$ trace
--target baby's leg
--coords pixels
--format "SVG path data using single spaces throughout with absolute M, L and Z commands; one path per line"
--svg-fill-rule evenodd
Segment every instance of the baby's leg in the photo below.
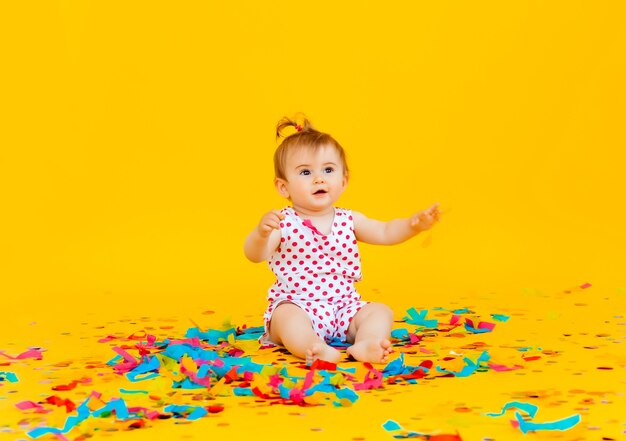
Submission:
M 377 363 L 384 363 L 391 352 L 390 336 L 393 323 L 393 311 L 387 306 L 380 303 L 369 303 L 361 308 L 355 315 L 352 320 L 348 329 L 347 337 L 347 341 L 354 344 L 347 349 L 347 353 L 359 361 Z
M 319 358 L 320 359 L 331 362 L 336 362 L 340 360 L 341 356 L 340 352 L 329 346 L 319 337 L 315 333 L 312 326 L 311 320 L 305 311 L 295 304 L 286 302 L 279 305 L 272 314 L 269 331 L 271 340 L 276 343 L 282 345 L 294 355 L 305 360 L 309 364 Z

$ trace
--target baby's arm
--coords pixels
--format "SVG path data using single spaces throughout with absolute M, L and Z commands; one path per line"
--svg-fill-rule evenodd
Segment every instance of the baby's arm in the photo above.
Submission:
M 419 212 L 409 218 L 399 218 L 386 222 L 370 219 L 358 212 L 353 212 L 354 227 L 356 238 L 360 241 L 371 244 L 391 245 L 403 242 L 421 232 L 432 228 L 436 222 L 438 222 L 440 217 L 439 204 L 435 204 L 427 209 Z
M 244 246 L 244 253 L 250 261 L 257 263 L 268 259 L 279 245 L 281 237 L 280 230 L 280 222 L 285 216 L 277 210 L 273 210 L 264 215 L 258 225 L 247 237 Z

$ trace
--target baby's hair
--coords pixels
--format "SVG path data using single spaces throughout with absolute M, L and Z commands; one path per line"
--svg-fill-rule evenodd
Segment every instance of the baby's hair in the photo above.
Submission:
M 344 150 L 340 144 L 330 135 L 316 130 L 307 118 L 302 114 L 297 115 L 299 121 L 296 121 L 296 117 L 292 118 L 284 117 L 279 121 L 276 127 L 276 139 L 284 138 L 276 150 L 274 156 L 275 177 L 286 180 L 285 173 L 285 169 L 288 152 L 301 148 L 309 148 L 316 150 L 321 147 L 332 146 L 338 153 L 342 162 L 344 175 L 348 177 L 349 171 Z M 297 131 L 285 137 L 283 132 L 290 127 L 294 127 Z

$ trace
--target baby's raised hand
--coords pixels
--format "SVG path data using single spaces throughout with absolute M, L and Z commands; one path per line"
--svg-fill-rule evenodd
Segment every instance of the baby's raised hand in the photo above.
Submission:
M 419 212 L 412 216 L 410 224 L 412 228 L 420 231 L 424 231 L 429 229 L 433 227 L 435 223 L 439 221 L 441 213 L 438 202 L 427 209 Z
M 285 215 L 281 213 L 277 210 L 272 210 L 264 215 L 261 220 L 258 226 L 258 231 L 261 237 L 266 238 L 271 234 L 272 230 L 276 229 L 277 231 L 280 227 L 280 221 L 284 219 Z

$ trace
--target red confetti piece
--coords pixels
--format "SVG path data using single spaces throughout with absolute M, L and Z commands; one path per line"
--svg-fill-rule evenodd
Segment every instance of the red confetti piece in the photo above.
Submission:
M 313 370 L 321 370 L 336 371 L 336 367 L 337 367 L 336 363 L 333 363 L 325 361 L 321 359 L 317 359 L 311 364 L 310 369 Z
M 79 380 L 74 380 L 70 383 L 66 385 L 60 385 L 52 387 L 52 390 L 59 391 L 69 391 L 74 389 L 79 384 L 87 384 L 91 383 L 91 379 L 86 377 L 83 378 Z
M 145 425 L 146 424 L 144 420 L 139 420 L 135 421 L 128 426 L 128 428 L 132 429 L 136 429 L 143 428 Z
M 54 396 L 50 396 L 46 398 L 46 402 L 50 404 L 56 405 L 58 407 L 65 406 L 66 408 L 66 412 L 69 413 L 75 410 L 76 409 L 76 405 L 71 400 L 67 399 L 63 399 L 55 395 Z

